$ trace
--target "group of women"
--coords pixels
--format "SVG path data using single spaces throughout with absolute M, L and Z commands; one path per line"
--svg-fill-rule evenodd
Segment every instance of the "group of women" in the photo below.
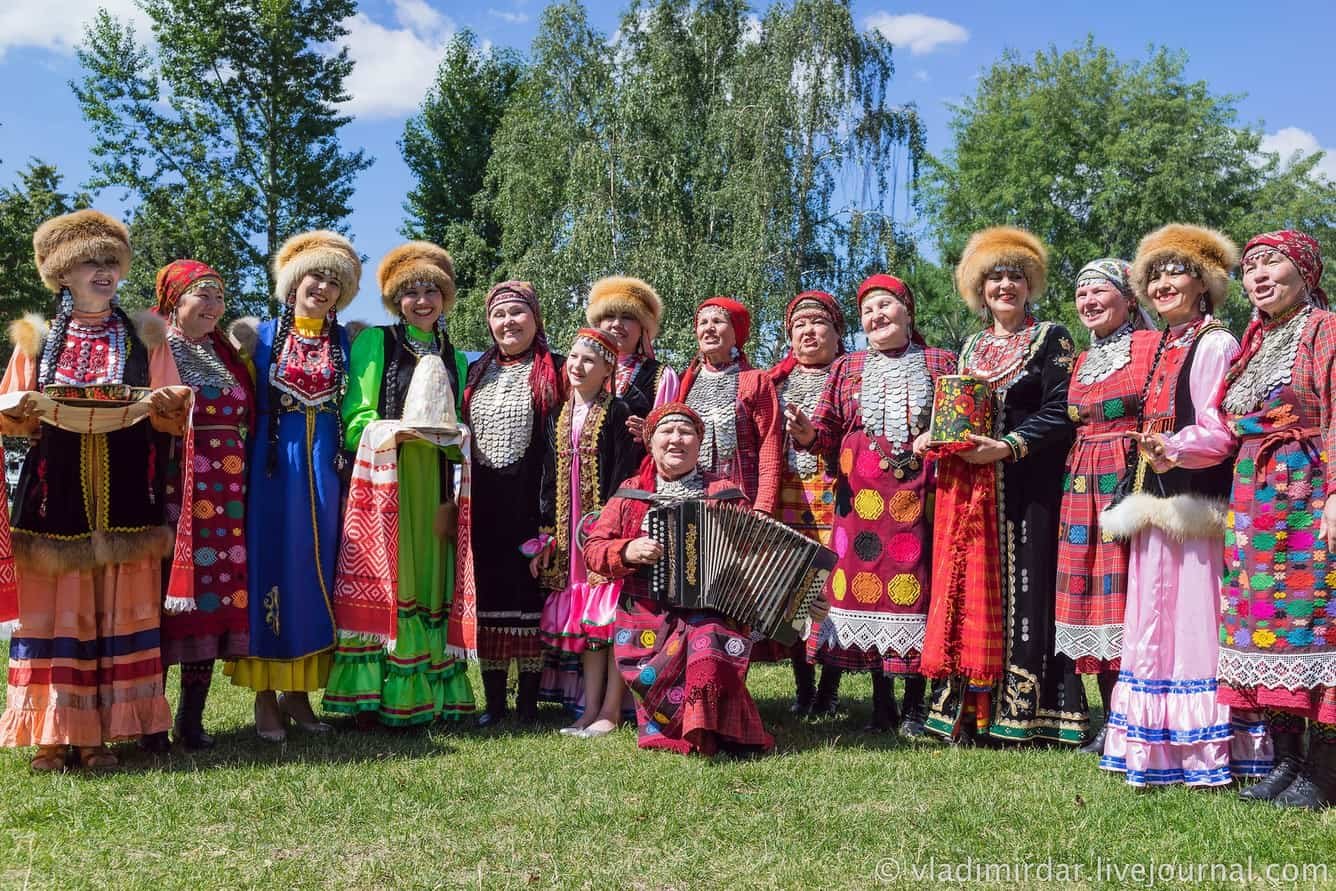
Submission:
M 1202 227 L 1171 224 L 1144 237 L 1133 262 L 1101 258 L 1081 268 L 1074 299 L 1091 346 L 1079 355 L 1069 331 L 1031 312 L 1045 285 L 1047 250 L 1031 233 L 1003 226 L 976 233 L 956 269 L 956 290 L 983 322 L 957 355 L 924 342 L 911 288 L 888 273 L 866 278 L 849 308 L 820 290 L 797 294 L 784 313 L 789 352 L 770 370 L 749 363 L 750 312 L 730 297 L 703 300 L 693 318 L 698 351 L 680 377 L 653 354 L 664 308 L 651 285 L 630 277 L 603 278 L 590 288 L 587 321 L 561 355 L 550 346 L 533 286 L 513 280 L 492 287 L 483 308 L 493 344 L 472 364 L 450 342 L 444 321 L 456 299 L 452 258 L 429 242 L 402 244 L 380 262 L 377 281 L 391 322 L 350 336 L 338 319 L 359 288 L 359 256 L 343 236 L 319 230 L 290 238 L 273 259 L 278 318 L 222 328 L 225 282 L 204 263 L 180 259 L 159 271 L 155 311 L 132 319 L 115 302 L 131 259 L 127 229 L 91 209 L 47 221 L 34 236 L 35 263 L 60 305 L 51 323 L 29 316 L 10 325 L 16 349 L 0 385 L 0 428 L 31 439 L 9 517 L 0 526 L 0 618 L 13 634 L 0 744 L 35 747 L 34 770 L 115 765 L 108 741 L 137 738 L 149 750 L 211 746 L 202 718 L 215 662 L 255 696 L 255 729 L 264 740 L 328 730 L 308 696 L 323 689 L 323 711 L 401 727 L 476 711 L 465 660 L 481 667 L 484 727 L 507 719 L 510 662 L 516 663 L 516 719 L 532 723 L 543 698 L 568 704 L 578 718 L 560 732 L 588 739 L 612 732 L 632 705 L 642 747 L 709 754 L 766 752 L 774 745 L 745 686 L 752 660 L 792 661 L 798 713 L 835 714 L 842 672 L 872 674 L 872 730 L 938 734 L 960 744 L 1079 743 L 1130 783 L 1211 786 L 1260 775 L 1242 796 L 1315 809 L 1336 797 L 1336 639 L 1328 640 L 1329 553 L 1336 547 L 1335 315 L 1327 311 L 1317 242 L 1289 229 L 1255 236 L 1241 252 L 1242 284 L 1255 312 L 1241 344 L 1215 318 L 1241 255 L 1226 237 Z M 649 597 L 646 569 L 664 557 L 645 525 L 650 506 L 692 498 L 739 502 L 829 546 L 838 557 L 805 643 L 784 649 L 717 611 L 674 607 Z M 958 443 L 932 440 L 936 408 L 987 421 Z M 1107 719 L 1092 736 L 1082 675 L 1096 675 Z M 174 723 L 164 696 L 165 668 L 179 663 L 182 690 Z M 867 347 L 847 352 L 846 315 L 859 318 Z M 438 420 L 420 421 L 424 385 Z

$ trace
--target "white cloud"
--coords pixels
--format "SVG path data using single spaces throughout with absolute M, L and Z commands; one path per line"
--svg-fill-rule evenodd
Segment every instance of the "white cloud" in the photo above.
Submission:
M 488 8 L 488 13 L 493 16 L 502 20 L 510 24 L 522 24 L 526 23 L 531 19 L 528 14 L 520 12 L 513 12 Z
M 1312 133 L 1296 127 L 1286 127 L 1274 133 L 1264 135 L 1260 147 L 1262 151 L 1278 153 L 1283 161 L 1290 161 L 1296 154 L 1306 157 L 1315 152 L 1321 151 L 1325 153 L 1314 169 L 1314 173 L 1325 176 L 1330 182 L 1336 182 L 1336 150 L 1322 146 Z
M 400 27 L 390 27 L 377 22 L 364 13 L 358 13 L 344 21 L 348 32 L 343 40 L 355 65 L 344 85 L 351 99 L 342 107 L 348 113 L 361 118 L 400 117 L 415 113 L 433 80 L 454 28 L 453 22 L 422 0 L 392 0 L 395 21 Z
M 930 53 L 943 45 L 965 43 L 969 37 L 969 32 L 959 24 L 943 19 L 915 13 L 894 15 L 886 12 L 877 12 L 864 19 L 864 28 L 877 31 L 894 45 L 907 47 L 911 55 L 922 55 Z
M 917 69 L 913 71 L 912 76 L 914 80 L 922 82 L 927 82 L 930 80 L 930 76 L 926 70 L 922 69 Z
M 10 49 L 37 48 L 71 55 L 83 39 L 85 26 L 92 21 L 99 8 L 104 8 L 116 18 L 133 23 L 139 40 L 144 43 L 151 40 L 148 18 L 133 0 L 30 0 L 4 0 L 0 5 L 0 58 Z

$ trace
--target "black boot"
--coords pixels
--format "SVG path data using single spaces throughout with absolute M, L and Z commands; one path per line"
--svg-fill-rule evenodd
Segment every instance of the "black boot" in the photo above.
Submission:
M 1101 756 L 1103 751 L 1107 733 L 1107 722 L 1083 745 L 1078 750 L 1079 752 Z
M 1271 800 L 1278 806 L 1317 810 L 1325 808 L 1336 802 L 1336 743 L 1317 729 L 1315 721 L 1310 726 L 1307 757 L 1292 784 Z
M 925 726 L 926 714 L 924 703 L 926 688 L 926 679 L 921 675 L 906 676 L 904 683 L 904 694 L 901 712 L 903 716 L 898 730 L 902 736 L 913 739 L 922 737 L 926 734 Z
M 202 720 L 209 690 L 209 684 L 193 683 L 182 687 L 180 700 L 177 711 L 174 727 L 174 739 L 190 751 L 206 750 L 214 747 L 214 739 L 204 731 Z
M 791 659 L 796 692 L 795 700 L 789 711 L 797 715 L 806 715 L 811 711 L 815 693 L 815 671 L 814 666 L 807 662 L 804 654 L 794 654 Z
M 838 692 L 843 672 L 841 668 L 827 665 L 822 668 L 820 680 L 813 702 L 810 714 L 814 717 L 834 716 L 838 709 L 839 701 Z
M 1302 733 L 1297 731 L 1273 731 L 1271 735 L 1274 749 L 1275 761 L 1273 768 L 1261 781 L 1238 792 L 1239 799 L 1250 800 L 1271 801 L 1289 788 L 1297 777 L 1304 761 Z
M 507 715 L 507 671 L 503 669 L 489 669 L 481 672 L 485 704 L 484 711 L 478 716 L 477 723 L 478 727 L 487 727 L 497 725 Z
M 868 732 L 882 732 L 894 729 L 898 722 L 898 716 L 892 678 L 878 670 L 872 672 L 872 721 L 863 729 Z
M 538 696 L 541 683 L 541 673 L 537 671 L 521 671 L 518 676 L 517 709 L 516 708 L 517 719 L 520 724 L 528 725 L 536 722 L 538 717 Z

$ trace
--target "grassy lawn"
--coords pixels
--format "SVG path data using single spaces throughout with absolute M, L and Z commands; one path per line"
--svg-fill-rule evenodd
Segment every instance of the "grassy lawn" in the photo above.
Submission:
M 862 733 L 870 692 L 866 676 L 845 677 L 846 716 L 816 724 L 801 723 L 786 712 L 791 682 L 787 666 L 757 666 L 751 684 L 779 746 L 775 755 L 755 761 L 716 761 L 637 751 L 631 729 L 594 742 L 559 737 L 560 711 L 546 706 L 540 730 L 479 732 L 469 724 L 414 731 L 357 733 L 345 725 L 323 738 L 292 732 L 285 746 L 263 744 L 252 735 L 249 695 L 216 679 L 206 723 L 220 742 L 212 753 L 155 758 L 123 748 L 125 767 L 109 775 L 32 775 L 27 752 L 1 752 L 0 886 L 19 888 L 328 888 L 563 887 L 660 889 L 731 887 L 1147 887 L 1239 887 L 1226 880 L 1186 881 L 1194 864 L 1226 864 L 1253 887 L 1336 887 L 1336 812 L 1312 815 L 1238 802 L 1229 791 L 1134 791 L 1087 756 L 1052 750 L 960 750 Z M 1288 875 L 1267 865 L 1324 863 L 1327 875 Z M 1012 864 L 1011 876 L 985 864 Z

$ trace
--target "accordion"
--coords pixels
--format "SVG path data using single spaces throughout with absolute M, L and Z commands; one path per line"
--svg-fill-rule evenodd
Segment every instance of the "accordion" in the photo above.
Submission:
M 755 633 L 787 646 L 799 641 L 807 625 L 809 608 L 821 593 L 837 559 L 834 552 L 781 523 L 738 504 L 705 500 L 689 500 L 651 508 L 646 519 L 646 533 L 663 547 L 664 557 L 649 569 L 649 599 L 684 608 L 712 609 L 750 627 Z

